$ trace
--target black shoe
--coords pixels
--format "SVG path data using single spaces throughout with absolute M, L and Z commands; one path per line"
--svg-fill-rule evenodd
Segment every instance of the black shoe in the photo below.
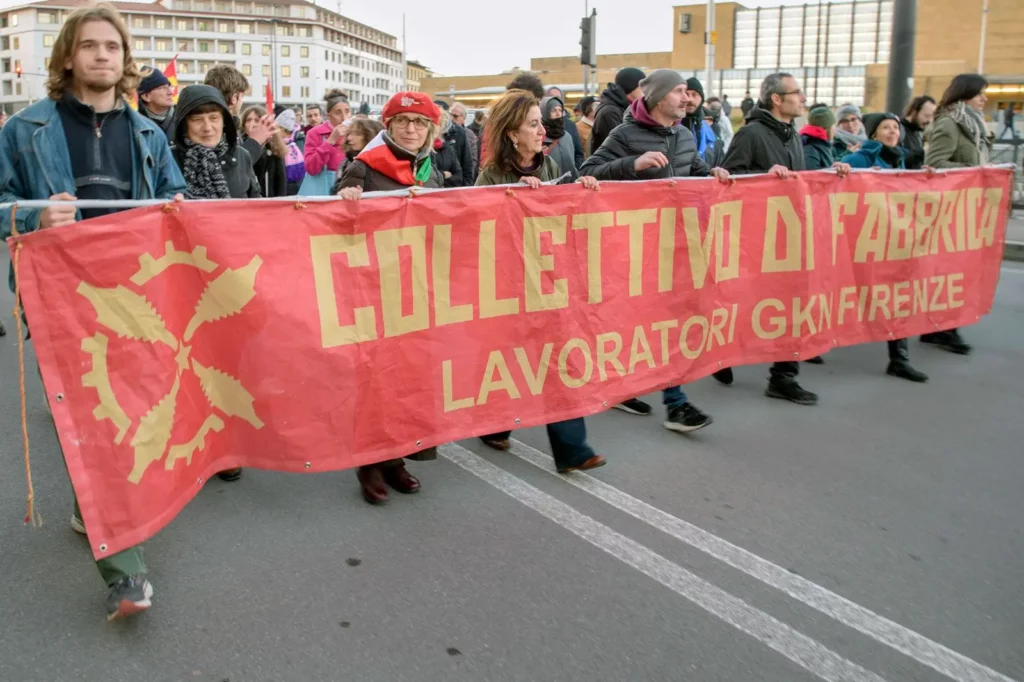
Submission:
M 906 379 L 912 382 L 923 383 L 928 381 L 928 375 L 913 368 L 908 362 L 900 360 L 894 360 L 889 362 L 886 372 L 888 375 Z
M 793 379 L 771 379 L 766 390 L 765 395 L 768 397 L 787 400 L 802 405 L 816 405 L 818 401 L 818 396 L 814 393 L 806 390 L 801 387 L 798 382 Z
M 643 416 L 648 416 L 652 413 L 652 409 L 650 405 L 638 399 L 634 398 L 625 401 L 619 404 L 615 405 L 615 408 L 631 414 Z
M 233 482 L 239 480 L 242 476 L 243 469 L 239 467 L 237 468 L 223 471 L 216 474 L 221 480 L 228 482 Z
M 669 409 L 667 418 L 664 424 L 664 428 L 681 433 L 688 433 L 705 427 L 713 423 L 713 417 L 702 412 L 695 406 L 692 403 L 688 402 L 680 406 Z
M 815 356 L 804 361 L 808 364 L 821 365 L 825 364 L 822 356 Z
M 958 330 L 953 330 L 927 334 L 921 336 L 921 342 L 934 345 L 956 354 L 967 355 L 972 352 L 972 346 L 964 341 Z
M 731 385 L 734 379 L 732 369 L 730 368 L 726 368 L 713 373 L 712 376 L 720 383 L 724 385 Z
M 0 321 L 0 337 L 2 337 L 6 335 L 6 329 L 2 321 Z
M 127 575 L 111 586 L 106 602 L 107 617 L 108 621 L 135 615 L 150 608 L 154 589 L 144 575 Z

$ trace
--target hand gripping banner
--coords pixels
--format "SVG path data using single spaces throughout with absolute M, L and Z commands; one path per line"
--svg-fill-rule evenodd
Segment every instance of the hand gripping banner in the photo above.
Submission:
M 19 237 L 19 280 L 49 402 L 95 556 L 105 556 L 141 542 L 167 524 L 216 472 L 240 465 L 293 473 L 338 470 L 391 458 L 457 439 L 597 413 L 625 399 L 700 378 L 722 367 L 811 357 L 838 346 L 900 338 L 974 323 L 991 308 L 999 273 L 1010 192 L 1010 171 L 988 168 L 927 175 L 923 173 L 804 173 L 789 181 L 761 175 L 724 185 L 712 179 L 603 184 L 597 192 L 578 186 L 489 188 L 323 203 L 256 201 L 182 203 L 167 211 L 155 206 Z

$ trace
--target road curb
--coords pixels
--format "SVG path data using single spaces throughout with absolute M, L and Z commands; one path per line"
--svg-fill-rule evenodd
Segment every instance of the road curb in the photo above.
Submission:
M 1022 262 L 1024 262 L 1024 242 L 1020 241 L 1006 241 L 1004 245 L 1004 260 Z

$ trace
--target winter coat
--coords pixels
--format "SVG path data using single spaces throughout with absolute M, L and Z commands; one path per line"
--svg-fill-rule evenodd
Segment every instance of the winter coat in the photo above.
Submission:
M 591 133 L 591 154 L 595 153 L 602 144 L 611 131 L 623 122 L 625 113 L 630 106 L 630 102 L 625 92 L 615 83 L 609 83 L 607 88 L 601 94 Z
M 326 142 L 335 127 L 328 121 L 314 127 L 307 131 L 305 145 L 303 149 L 306 174 L 314 176 L 318 175 L 326 168 L 331 171 L 337 172 L 345 158 L 341 147 L 344 141 L 340 139 L 337 145 L 331 145 Z
M 925 150 L 924 148 L 923 129 L 915 123 L 901 117 L 901 136 L 900 145 L 907 153 L 905 161 L 905 167 L 909 170 L 920 170 L 924 165 Z
M 818 126 L 805 125 L 800 131 L 800 137 L 803 147 L 803 151 L 806 170 L 817 170 L 831 168 L 834 162 L 832 143 L 828 139 L 828 134 L 826 130 Z
M 711 125 L 707 124 L 704 120 L 706 113 L 704 107 L 698 107 L 696 111 L 682 120 L 682 125 L 690 131 L 696 141 L 698 152 L 706 163 L 708 152 L 714 150 L 717 137 Z
M 152 122 L 163 131 L 166 136 L 169 143 L 173 140 L 175 113 L 173 106 L 167 113 L 162 121 L 155 118 L 140 99 L 138 109 L 138 113 Z
M 253 171 L 260 185 L 262 197 L 278 197 L 289 196 L 288 182 L 286 177 L 284 160 L 274 155 L 268 145 L 258 161 L 253 164 Z
M 581 166 L 584 160 L 584 156 L 582 140 L 575 122 L 568 116 L 568 111 L 564 111 L 563 115 L 566 134 L 572 139 L 573 145 L 573 166 L 576 170 Z
M 671 127 L 662 126 L 650 116 L 641 98 L 632 103 L 623 123 L 614 129 L 601 146 L 584 163 L 580 171 L 582 176 L 592 176 L 600 180 L 645 180 L 678 177 L 707 177 L 711 172 L 698 153 L 695 140 L 689 130 L 678 124 Z M 664 168 L 652 167 L 637 173 L 634 164 L 638 157 L 649 151 L 663 152 L 668 158 L 670 163 Z
M 753 109 L 755 105 L 754 99 L 748 97 L 741 101 L 741 110 L 745 119 Z
M 583 119 L 577 123 L 577 129 L 579 133 L 584 159 L 592 153 L 590 144 L 592 133 L 592 123 L 586 119 Z
M 479 139 L 476 133 L 468 127 L 464 127 L 464 129 L 473 160 L 473 177 L 475 178 L 479 168 L 479 158 L 480 146 Z
M 432 159 L 433 167 L 442 174 L 444 187 L 459 187 L 464 186 L 465 182 L 462 165 L 457 153 L 457 145 L 454 139 L 440 138 L 443 143 L 439 148 L 436 143 Z M 449 177 L 444 176 L 445 172 L 451 173 Z
M 794 126 L 774 118 L 770 113 L 756 104 L 746 119 L 746 124 L 736 132 L 722 166 L 732 174 L 744 174 L 765 173 L 775 165 L 781 165 L 793 171 L 805 170 L 803 148 Z
M 188 116 L 196 109 L 203 105 L 214 104 L 220 106 L 224 120 L 223 134 L 228 144 L 227 153 L 220 159 L 221 167 L 231 198 L 253 198 L 261 196 L 259 183 L 253 170 L 252 158 L 247 150 L 238 144 L 239 138 L 235 123 L 224 103 L 223 98 L 219 91 L 209 85 L 189 85 L 182 90 L 176 109 L 174 141 L 174 155 L 179 167 L 185 173 L 186 148 L 184 142 L 186 136 Z
M 573 179 L 579 177 L 579 173 L 575 163 L 575 150 L 572 139 L 567 133 L 557 140 L 545 139 L 545 154 L 556 162 L 560 174 L 565 173 L 570 173 Z
M 925 165 L 938 169 L 968 167 L 974 167 L 982 165 L 982 158 L 971 134 L 959 124 L 950 116 L 940 113 L 931 125 L 928 134 L 928 145 L 925 157 Z
M 880 142 L 873 140 L 866 140 L 859 150 L 848 155 L 844 159 L 844 163 L 848 163 L 851 167 L 865 169 L 875 168 L 890 169 L 901 169 L 905 168 L 906 151 L 899 147 L 884 147 Z
M 341 180 L 336 187 L 336 191 L 350 187 L 360 187 L 364 192 L 381 191 L 391 191 L 410 187 L 369 166 L 357 157 L 354 161 L 348 164 Z M 396 144 L 385 134 L 381 133 L 388 149 L 397 160 L 412 163 L 416 169 L 426 162 L 427 156 L 416 156 Z M 444 178 L 435 166 L 428 180 L 423 183 L 422 187 L 433 188 L 440 188 L 444 186 Z
M 446 142 L 454 142 L 456 154 L 460 164 L 463 178 L 463 182 L 460 186 L 472 186 L 474 179 L 474 171 L 473 154 L 469 144 L 465 129 L 461 126 L 457 125 L 452 125 L 444 135 Z
M 525 172 L 517 168 L 507 172 L 501 170 L 493 164 L 481 170 L 476 182 L 476 186 L 484 186 L 516 184 L 524 177 L 530 176 L 539 178 L 543 182 L 550 182 L 556 180 L 562 175 L 555 161 L 549 156 L 538 155 L 533 171 Z M 573 182 L 567 178 L 564 182 Z

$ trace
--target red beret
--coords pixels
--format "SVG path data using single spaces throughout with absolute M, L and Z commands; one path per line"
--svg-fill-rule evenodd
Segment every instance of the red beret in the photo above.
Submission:
M 397 92 L 382 109 L 382 122 L 386 127 L 391 119 L 397 115 L 404 113 L 420 115 L 432 121 L 435 125 L 439 125 L 440 119 L 440 110 L 430 99 L 426 94 L 419 92 Z

